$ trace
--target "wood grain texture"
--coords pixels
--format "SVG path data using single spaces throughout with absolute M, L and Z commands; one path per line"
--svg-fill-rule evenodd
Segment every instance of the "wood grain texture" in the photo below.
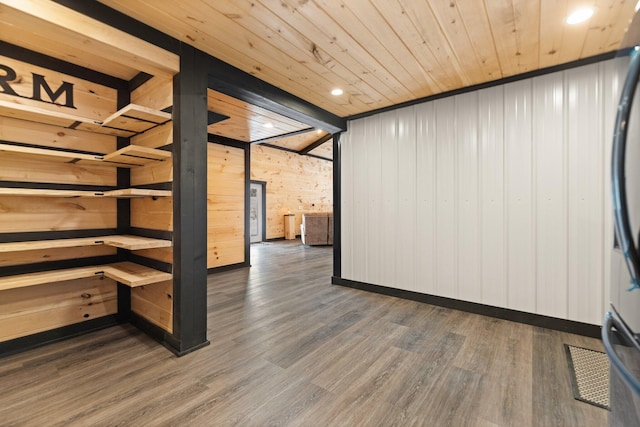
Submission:
M 208 110 L 229 117 L 219 122 L 209 125 L 207 129 L 209 133 L 223 136 L 246 142 L 250 142 L 293 132 L 309 128 L 309 126 L 268 110 L 231 97 L 216 91 L 209 89 L 207 105 Z
M 2 19 L 0 22 L 3 33 L 19 32 L 21 42 L 34 47 L 36 51 L 44 51 L 55 57 L 71 58 L 71 62 L 79 61 L 84 66 L 110 74 L 119 69 L 123 74 L 122 78 L 128 80 L 134 77 L 137 72 L 132 70 L 143 71 L 153 75 L 174 75 L 179 71 L 178 56 L 144 41 L 56 3 L 44 3 L 33 0 L 24 1 L 4 0 L 0 6 Z M 36 40 L 46 41 L 41 45 L 31 40 L 32 28 L 37 28 Z M 119 64 L 127 64 L 125 68 Z
M 47 262 L 95 257 L 103 256 L 116 255 L 117 248 L 103 245 L 97 245 L 95 246 L 65 247 L 61 248 L 41 249 L 37 249 L 14 252 L 0 252 L 0 267 L 12 266 L 30 264 L 42 262 Z
M 93 277 L 88 279 L 70 280 L 44 286 L 7 290 L 1 291 L 0 306 L 0 341 L 3 341 L 63 326 L 90 320 L 110 314 L 114 314 L 117 310 L 117 296 L 116 285 L 114 281 L 103 277 Z
M 49 231 L 86 229 L 104 229 L 116 227 L 116 199 L 94 198 L 61 199 L 47 198 L 2 196 L 0 200 L 0 232 L 16 232 Z
M 173 200 L 169 197 L 162 197 L 155 200 L 148 198 L 137 198 L 131 200 L 131 227 L 144 228 L 167 231 L 172 231 L 173 227 Z
M 392 426 L 445 425 L 458 426 L 601 426 L 607 424 L 607 411 L 573 399 L 562 343 L 601 350 L 600 341 L 362 291 L 330 285 L 332 249 L 324 247 L 305 248 L 296 240 L 252 245 L 252 267 L 208 276 L 208 335 L 211 345 L 178 359 L 143 333 L 125 324 L 2 359 L 0 372 L 3 391 L 0 395 L 0 416 L 5 425 L 173 425 Z M 133 290 L 138 291 L 161 288 L 144 287 Z
M 154 76 L 142 85 L 131 92 L 131 102 L 134 103 L 158 110 L 162 110 L 173 105 L 173 76 Z
M 207 217 L 207 268 L 212 268 L 244 262 L 244 214 L 245 210 L 244 201 L 245 196 L 244 191 L 245 170 L 244 153 L 243 149 L 208 143 L 207 205 L 208 212 Z
M 145 318 L 154 324 L 171 333 L 173 330 L 173 282 L 170 280 L 164 282 L 158 283 L 148 286 L 141 286 L 132 289 L 131 298 L 131 303 L 132 311 Z
M 275 2 L 266 0 L 225 2 L 183 1 L 178 4 L 168 0 L 141 0 L 133 3 L 125 0 L 102 0 L 106 4 L 324 109 L 344 117 L 479 83 L 487 82 L 616 50 L 620 45 L 634 12 L 635 1 L 596 0 L 588 3 L 596 9 L 590 21 L 574 26 L 565 25 L 565 19 L 573 9 L 583 5 L 578 1 L 515 0 L 494 1 L 466 0 L 451 1 L 361 0 L 335 2 L 328 0 L 304 1 L 287 0 Z M 343 88 L 344 94 L 335 98 L 329 94 L 334 87 Z
M 4 117 L 0 117 L 0 140 L 35 145 L 45 148 L 49 147 L 52 148 L 88 151 L 105 154 L 116 150 L 116 138 L 108 135 L 90 133 L 72 129 L 64 129 L 54 126 Z
M 266 181 L 266 239 L 284 237 L 284 215 L 290 213 L 296 214 L 296 229 L 299 233 L 303 212 L 333 212 L 333 186 L 332 163 L 322 160 L 261 146 L 251 146 L 251 180 Z

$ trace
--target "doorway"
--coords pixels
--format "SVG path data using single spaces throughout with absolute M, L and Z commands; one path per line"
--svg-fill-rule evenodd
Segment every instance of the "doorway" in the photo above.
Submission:
M 265 240 L 266 218 L 266 182 L 262 181 L 252 181 L 250 183 L 250 216 L 249 214 L 250 222 L 250 243 L 257 243 Z

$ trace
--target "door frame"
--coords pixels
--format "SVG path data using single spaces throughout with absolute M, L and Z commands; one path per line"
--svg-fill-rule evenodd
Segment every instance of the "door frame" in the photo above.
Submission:
M 267 182 L 265 181 L 254 180 L 250 180 L 250 184 L 249 188 L 251 188 L 251 185 L 260 185 L 262 188 L 262 201 L 261 199 L 262 210 L 261 214 L 262 220 L 262 234 L 261 239 L 262 242 L 266 241 L 266 186 Z

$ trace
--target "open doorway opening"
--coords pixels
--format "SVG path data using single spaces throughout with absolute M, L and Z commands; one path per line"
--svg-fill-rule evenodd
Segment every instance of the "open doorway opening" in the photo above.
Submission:
M 250 183 L 250 202 L 249 211 L 250 219 L 249 223 L 250 243 L 256 243 L 263 242 L 266 238 L 265 234 L 266 226 L 266 182 L 252 180 Z

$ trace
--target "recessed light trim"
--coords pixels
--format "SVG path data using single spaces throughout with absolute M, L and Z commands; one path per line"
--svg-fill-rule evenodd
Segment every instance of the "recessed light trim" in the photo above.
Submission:
M 591 18 L 594 13 L 594 9 L 590 7 L 585 7 L 574 10 L 566 19 L 566 23 L 570 25 L 575 25 L 583 22 Z
M 338 88 L 336 88 L 332 90 L 331 93 L 333 96 L 339 96 L 343 94 L 344 93 L 342 89 Z

